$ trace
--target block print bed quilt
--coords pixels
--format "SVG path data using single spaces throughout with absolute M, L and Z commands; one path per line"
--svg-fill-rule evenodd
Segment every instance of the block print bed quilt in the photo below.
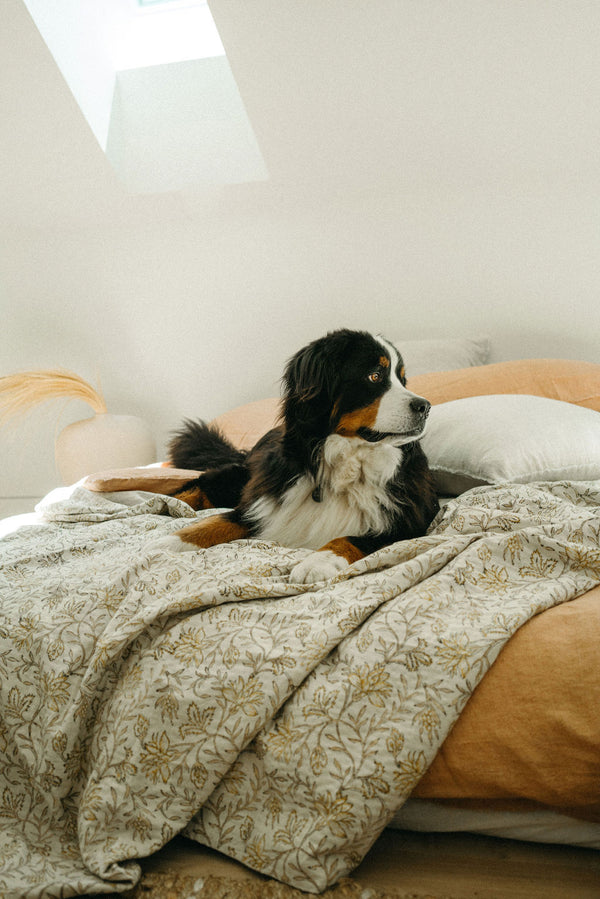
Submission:
M 98 495 L 76 486 L 65 499 L 50 495 L 43 505 L 45 525 L 23 528 L 1 541 L 0 602 L 0 894 L 4 897 L 59 897 L 129 889 L 141 875 L 136 859 L 152 853 L 180 831 L 258 870 L 304 890 L 319 892 L 354 868 L 423 775 L 472 692 L 512 633 L 534 614 L 583 593 L 600 581 L 600 481 L 478 488 L 449 503 L 425 537 L 396 544 L 358 562 L 336 579 L 307 587 L 289 583 L 289 571 L 305 552 L 259 541 L 238 542 L 195 553 L 170 554 L 152 547 L 155 539 L 184 525 L 195 513 L 181 501 L 144 493 Z

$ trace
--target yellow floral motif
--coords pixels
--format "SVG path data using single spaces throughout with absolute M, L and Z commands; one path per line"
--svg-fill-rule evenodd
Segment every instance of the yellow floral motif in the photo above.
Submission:
M 120 782 L 126 782 L 126 779 L 136 774 L 137 770 L 136 765 L 132 764 L 131 759 L 133 755 L 133 751 L 130 747 L 126 746 L 124 748 L 124 758 L 117 762 L 114 767 L 116 779 Z
M 328 692 L 324 686 L 319 688 L 314 692 L 313 701 L 304 706 L 303 713 L 305 719 L 312 716 L 317 717 L 330 718 L 333 709 L 336 703 L 338 695 L 338 691 L 334 691 Z
M 53 661 L 63 654 L 65 648 L 62 638 L 58 637 L 58 638 L 49 643 L 47 647 L 47 653 L 49 661 Z
M 390 790 L 390 784 L 385 774 L 385 770 L 383 766 L 380 762 L 375 762 L 375 770 L 369 775 L 362 778 L 361 785 L 361 792 L 366 799 L 372 798 L 380 794 L 387 794 Z
M 67 676 L 63 673 L 54 676 L 45 671 L 40 679 L 40 687 L 44 693 L 47 706 L 54 711 L 58 711 L 60 707 L 68 701 L 69 697 L 69 685 Z
M 548 559 L 544 559 L 539 549 L 537 549 L 532 552 L 529 566 L 524 566 L 519 569 L 520 577 L 548 578 L 552 576 L 558 562 Z
M 21 810 L 25 802 L 25 798 L 24 794 L 18 794 L 5 787 L 0 804 L 0 815 L 5 818 L 19 820 Z
M 504 552 L 504 556 L 505 560 L 510 555 L 510 562 L 514 565 L 516 558 L 520 557 L 525 545 L 525 542 L 522 535 L 518 532 L 511 535 L 506 541 Z
M 222 690 L 222 702 L 226 703 L 232 711 L 242 711 L 246 716 L 254 717 L 259 714 L 259 709 L 264 702 L 264 693 L 257 679 L 253 678 L 246 682 L 242 677 L 238 677 L 235 681 L 230 684 L 225 685 Z
M 509 577 L 506 568 L 493 565 L 488 565 L 476 581 L 479 586 L 484 586 L 490 590 L 503 591 L 507 589 L 509 584 Z
M 420 751 L 413 751 L 408 754 L 406 758 L 398 762 L 396 770 L 393 775 L 393 779 L 396 789 L 403 793 L 421 779 L 427 768 L 427 762 L 424 752 Z
M 28 713 L 34 702 L 34 695 L 30 693 L 22 693 L 15 685 L 9 690 L 4 712 L 4 716 L 8 719 L 13 719 L 20 723 L 24 723 L 28 717 Z
M 187 721 L 180 725 L 179 732 L 182 739 L 191 735 L 204 736 L 214 717 L 216 707 L 212 706 L 202 708 L 196 703 L 191 703 L 186 712 Z
M 68 741 L 67 735 L 63 732 L 59 732 L 54 735 L 52 742 L 52 746 L 54 750 L 57 754 L 62 756 L 65 751 L 67 747 Z
M 389 736 L 386 741 L 386 748 L 393 756 L 398 757 L 403 749 L 405 741 L 403 734 L 399 732 L 396 728 L 392 728 Z
M 296 750 L 298 734 L 285 722 L 281 721 L 278 725 L 277 729 L 272 731 L 264 737 L 264 743 L 268 745 L 268 749 L 273 753 L 274 757 L 288 762 L 292 759 L 293 755 Z
M 238 662 L 240 653 L 238 648 L 236 646 L 230 645 L 226 650 L 223 656 L 223 661 L 226 667 L 231 668 Z
M 176 657 L 187 664 L 202 664 L 204 656 L 203 649 L 203 642 L 204 634 L 203 630 L 198 630 L 191 628 L 182 632 L 181 636 L 172 647 L 172 651 Z
M 265 847 L 265 837 L 261 836 L 246 843 L 246 848 L 243 861 L 251 867 L 259 870 L 263 870 L 267 864 L 268 860 L 268 856 Z
M 164 730 L 161 734 L 154 734 L 151 740 L 147 741 L 144 745 L 144 750 L 140 756 L 141 765 L 145 773 L 150 779 L 154 783 L 161 779 L 163 783 L 167 783 L 171 775 L 171 765 L 178 756 L 177 748 L 172 746 L 167 734 Z
M 436 650 L 437 656 L 443 661 L 444 667 L 449 673 L 453 675 L 458 674 L 463 677 L 469 672 L 471 665 L 471 655 L 472 651 L 469 639 L 466 633 L 458 635 L 441 640 L 439 645 Z
M 428 645 L 426 640 L 422 638 L 418 638 L 416 647 L 407 651 L 404 659 L 404 663 L 409 671 L 415 671 L 421 667 L 426 667 L 431 665 L 433 661 L 431 654 L 425 649 Z
M 146 839 L 152 828 L 151 822 L 146 816 L 139 815 L 134 818 L 129 820 L 129 824 L 133 832 L 142 839 Z
M 392 693 L 392 689 L 389 674 L 381 664 L 371 668 L 365 665 L 349 673 L 348 679 L 353 688 L 352 700 L 356 701 L 365 698 L 376 707 L 383 708 L 386 700 Z
M 246 816 L 246 817 L 240 826 L 240 837 L 245 843 L 250 839 L 252 832 L 254 828 L 254 824 L 253 820 L 250 816 Z
M 209 773 L 207 769 L 203 764 L 198 762 L 191 767 L 190 774 L 191 781 L 197 789 L 201 789 L 207 781 L 209 776 Z
M 32 616 L 25 615 L 20 617 L 13 630 L 12 637 L 12 641 L 16 648 L 21 649 L 29 648 L 31 645 L 36 625 L 36 619 Z
M 108 612 L 113 613 L 117 610 L 123 599 L 125 594 L 121 589 L 113 585 L 113 586 L 103 589 L 99 595 L 99 602 L 106 607 Z
M 582 546 L 575 543 L 569 543 L 564 546 L 564 550 L 561 554 L 563 558 L 573 569 L 581 571 L 590 570 L 600 574 L 600 552 Z
M 424 708 L 415 716 L 414 720 L 419 729 L 419 733 L 422 739 L 425 735 L 431 745 L 438 734 L 441 722 L 440 716 L 433 706 L 429 705 Z
M 138 739 L 143 741 L 145 739 L 149 726 L 149 721 L 147 717 L 143 715 L 138 715 L 133 722 L 133 732 Z
M 310 754 L 310 765 L 314 774 L 319 775 L 326 767 L 328 763 L 328 758 L 327 754 L 320 745 L 319 745 L 314 748 Z
M 282 810 L 282 805 L 280 797 L 275 794 L 275 795 L 270 796 L 266 803 L 265 807 L 268 814 L 270 818 L 274 821 L 278 821 Z
M 325 828 L 331 830 L 332 833 L 342 837 L 346 836 L 347 828 L 352 824 L 353 818 L 352 812 L 353 808 L 345 793 L 341 792 L 334 796 L 329 789 L 324 795 L 317 797 L 314 804 L 316 812 L 318 816 L 316 826 L 319 830 Z
M 179 707 L 179 702 L 172 693 L 163 693 L 156 701 L 157 708 L 160 709 L 163 718 L 168 718 L 172 724 L 176 720 Z

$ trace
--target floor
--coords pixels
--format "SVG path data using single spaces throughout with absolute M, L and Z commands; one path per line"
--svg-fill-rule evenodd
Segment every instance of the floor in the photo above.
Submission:
M 354 879 L 368 887 L 451 897 L 455 899 L 600 899 L 600 851 L 520 842 L 465 834 L 419 834 L 407 831 L 386 831 L 353 874 Z M 180 837 L 143 865 L 148 870 L 162 870 L 175 864 L 182 873 L 219 874 L 238 879 L 263 880 L 260 876 L 217 853 Z

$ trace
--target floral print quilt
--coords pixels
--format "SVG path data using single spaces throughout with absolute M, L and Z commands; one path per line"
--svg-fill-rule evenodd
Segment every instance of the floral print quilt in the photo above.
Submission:
M 50 494 L 39 508 L 40 524 L 21 528 L 0 542 L 0 893 L 5 899 L 89 895 L 127 890 L 140 878 L 139 860 L 157 850 L 180 832 L 296 888 L 319 893 L 355 867 L 424 774 L 476 686 L 511 635 L 534 614 L 575 597 L 600 582 L 600 482 L 561 482 L 476 488 L 445 505 L 425 537 L 394 544 L 358 562 L 330 581 L 300 586 L 289 582 L 289 572 L 306 551 L 258 541 L 241 541 L 193 553 L 170 554 L 155 547 L 156 539 L 188 523 L 196 514 L 182 501 L 145 493 L 95 494 L 77 486 L 65 495 Z

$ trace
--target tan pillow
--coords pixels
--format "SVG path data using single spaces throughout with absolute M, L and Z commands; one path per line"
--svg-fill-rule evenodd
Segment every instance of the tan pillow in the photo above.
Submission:
M 281 400 L 275 397 L 255 401 L 235 408 L 215 418 L 211 423 L 218 426 L 227 438 L 237 447 L 241 449 L 249 449 L 268 431 L 276 425 L 279 413 Z
M 600 364 L 581 361 L 546 359 L 525 359 L 465 368 L 441 373 L 433 372 L 408 378 L 408 387 L 434 404 L 480 395 L 503 394 L 528 394 L 546 397 L 571 403 L 600 411 Z

